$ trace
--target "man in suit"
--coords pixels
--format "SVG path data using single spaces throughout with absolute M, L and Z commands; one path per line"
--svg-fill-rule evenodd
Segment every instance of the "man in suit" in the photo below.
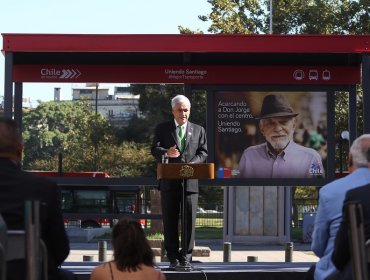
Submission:
M 307 279 L 312 279 L 313 275 L 315 280 L 325 279 L 337 270 L 331 260 L 334 247 L 334 241 L 342 219 L 342 211 L 344 198 L 347 191 L 370 183 L 370 174 L 368 152 L 370 148 L 370 134 L 363 134 L 354 141 L 351 146 L 349 156 L 349 170 L 350 174 L 344 177 L 331 182 L 320 189 L 319 196 L 319 201 L 317 213 L 315 218 L 311 249 L 321 259 L 308 271 Z
M 73 273 L 58 269 L 69 254 L 69 241 L 64 226 L 63 218 L 61 212 L 61 205 L 60 192 L 56 184 L 44 178 L 38 177 L 21 170 L 21 163 L 23 148 L 20 130 L 15 121 L 8 119 L 0 118 L 0 211 L 6 223 L 8 230 L 24 230 L 25 226 L 24 206 L 26 200 L 38 200 L 42 206 L 40 211 L 41 237 L 46 245 L 48 253 L 49 279 L 74 279 Z M 7 279 L 26 279 L 25 270 L 25 260 L 7 261 Z
M 352 279 L 351 252 L 349 245 L 350 244 L 348 230 L 350 226 L 349 223 L 349 217 L 347 217 L 345 210 L 345 206 L 350 202 L 357 202 L 361 203 L 363 211 L 364 222 L 365 236 L 365 241 L 370 239 L 370 184 L 357 188 L 350 190 L 346 193 L 343 210 L 343 219 L 340 225 L 335 241 L 334 249 L 332 257 L 332 261 L 340 273 L 336 274 L 335 277 L 331 277 L 330 279 Z M 370 148 L 368 152 L 369 162 L 370 162 Z M 368 272 L 370 272 L 370 263 L 368 263 Z
M 208 154 L 207 147 L 206 133 L 204 128 L 188 121 L 190 114 L 190 109 L 191 105 L 189 99 L 183 95 L 177 95 L 171 100 L 172 112 L 174 119 L 160 124 L 156 127 L 151 152 L 158 162 L 161 162 L 162 156 L 168 158 L 169 163 L 201 163 L 205 162 Z M 187 205 L 186 222 L 187 226 L 186 230 L 187 234 L 186 238 L 187 252 L 179 252 L 179 236 L 178 225 L 182 195 L 183 180 L 160 180 L 159 185 L 161 193 L 161 201 L 164 230 L 164 244 L 170 264 L 170 268 L 174 268 L 180 263 L 186 266 L 190 265 L 195 237 L 195 223 L 198 198 L 198 180 L 190 179 L 186 181 L 186 196 L 185 201 Z

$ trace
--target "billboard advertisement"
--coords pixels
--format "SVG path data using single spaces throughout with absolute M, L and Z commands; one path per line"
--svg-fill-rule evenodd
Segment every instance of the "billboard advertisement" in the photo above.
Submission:
M 214 96 L 215 127 L 214 131 L 215 147 L 215 173 L 217 178 L 243 178 L 268 179 L 275 178 L 288 179 L 326 178 L 325 172 L 327 157 L 327 92 L 323 91 L 215 91 Z

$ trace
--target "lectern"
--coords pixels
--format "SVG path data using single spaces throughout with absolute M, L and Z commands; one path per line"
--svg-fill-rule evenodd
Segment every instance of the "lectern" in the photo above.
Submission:
M 186 217 L 185 219 L 186 209 L 185 197 L 186 191 L 186 183 L 188 179 L 214 179 L 214 163 L 164 163 L 162 164 L 158 164 L 157 169 L 157 179 L 162 179 L 183 180 L 182 189 L 181 214 L 181 244 L 183 259 L 185 259 L 187 253 L 186 232 Z M 181 263 L 180 264 L 179 270 L 191 270 L 191 267 L 187 267 Z

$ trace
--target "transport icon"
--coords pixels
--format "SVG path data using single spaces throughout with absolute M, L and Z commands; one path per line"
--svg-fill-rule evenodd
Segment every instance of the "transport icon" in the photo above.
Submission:
M 303 80 L 305 75 L 303 70 L 299 69 L 298 69 L 296 70 L 295 70 L 293 74 L 293 78 L 296 80 Z
M 314 69 L 310 69 L 312 70 L 309 70 L 309 80 L 318 80 L 318 71 Z

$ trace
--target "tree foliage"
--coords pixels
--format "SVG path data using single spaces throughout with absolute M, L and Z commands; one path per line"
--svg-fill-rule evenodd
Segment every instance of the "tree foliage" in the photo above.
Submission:
M 153 85 L 137 84 L 139 85 L 133 85 L 133 90 L 134 94 L 140 94 L 140 98 L 139 109 L 144 113 L 144 117 L 139 123 L 148 125 L 146 128 L 150 127 L 154 128 L 156 124 L 173 119 L 172 111 L 170 102 L 173 97 L 179 94 L 185 94 L 184 85 L 173 85 L 169 84 Z M 188 96 L 191 102 L 191 109 L 190 120 L 202 126 L 206 126 L 206 93 L 203 91 L 195 93 L 190 96 Z M 149 140 L 153 133 L 153 129 L 151 130 L 145 129 L 147 130 L 142 131 L 145 136 L 145 140 Z M 134 119 L 132 123 L 137 124 L 138 121 Z M 132 126 L 131 124 L 127 130 L 131 130 Z
M 89 149 L 85 147 L 91 147 L 95 136 L 90 128 L 94 118 L 93 112 L 89 106 L 81 101 L 76 103 L 68 102 L 59 103 L 55 102 L 46 102 L 40 104 L 35 110 L 25 113 L 23 122 L 24 126 L 23 136 L 25 144 L 25 151 L 24 164 L 25 168 L 34 168 L 32 160 L 36 159 L 43 162 L 48 161 L 56 156 L 59 152 L 67 153 L 77 145 L 78 150 L 84 150 L 88 154 Z M 102 118 L 98 118 L 97 121 L 103 122 Z M 103 135 L 98 135 L 98 137 L 103 137 Z M 102 127 L 100 130 L 104 130 Z
M 370 27 L 370 6 L 368 0 L 348 1 L 350 0 L 272 0 L 272 33 L 277 34 L 365 34 L 369 33 Z M 270 33 L 270 0 L 208 0 L 208 3 L 212 6 L 211 11 L 208 15 L 199 15 L 199 20 L 211 23 L 207 31 L 211 33 L 238 34 L 265 34 Z M 198 30 L 192 31 L 185 27 L 179 26 L 180 33 L 202 33 Z
M 82 101 L 76 102 L 49 102 L 41 103 L 35 110 L 25 113 L 23 124 L 23 136 L 25 147 L 25 153 L 23 163 L 24 169 L 43 170 L 58 170 L 58 155 L 62 153 L 63 165 L 63 171 L 103 171 L 113 176 L 154 176 L 154 169 L 148 145 L 126 141 L 121 143 L 117 140 L 115 131 L 101 114 L 96 114 L 89 104 Z

